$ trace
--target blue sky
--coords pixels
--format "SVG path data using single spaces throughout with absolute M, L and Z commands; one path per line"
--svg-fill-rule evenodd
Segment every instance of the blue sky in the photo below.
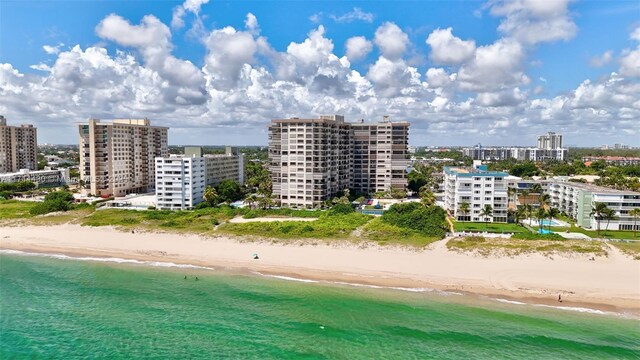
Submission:
M 638 44 L 634 31 L 640 26 L 640 3 L 636 1 L 547 1 L 543 4 L 529 1 L 375 1 L 371 2 L 235 1 L 196 0 L 178 1 L 5 1 L 0 2 L 0 62 L 5 72 L 0 81 L 0 111 L 12 122 L 30 122 L 40 126 L 40 142 L 77 142 L 73 124 L 91 116 L 103 118 L 146 116 L 156 123 L 171 126 L 170 143 L 227 144 L 266 144 L 266 126 L 270 118 L 318 115 L 325 112 L 345 114 L 348 119 L 364 118 L 373 122 L 385 114 L 412 122 L 412 145 L 461 145 L 466 144 L 533 145 L 536 134 L 551 130 L 565 133 L 566 143 L 583 146 L 619 142 L 640 145 L 640 118 Z M 358 36 L 367 42 L 363 56 L 351 59 L 346 56 L 346 40 Z M 441 35 L 439 51 L 425 40 L 435 32 Z M 258 24 L 252 29 L 245 24 L 250 13 Z M 117 30 L 125 24 L 132 26 L 130 36 Z M 175 23 L 176 13 L 182 8 L 182 27 Z M 118 89 L 105 95 L 105 81 Z M 143 87 L 138 85 L 148 80 L 147 71 L 157 76 Z M 126 55 L 135 63 L 117 64 Z M 457 51 L 463 52 L 448 60 L 441 60 Z M 427 77 L 428 70 L 445 77 Z M 142 21 L 151 14 L 158 22 Z M 175 73 L 185 61 L 184 74 Z M 106 49 L 106 53 L 91 53 L 94 49 Z M 451 28 L 450 35 L 436 31 Z M 156 95 L 157 88 L 171 89 Z M 302 44 L 296 52 L 291 43 Z M 159 56 L 153 49 L 162 48 Z

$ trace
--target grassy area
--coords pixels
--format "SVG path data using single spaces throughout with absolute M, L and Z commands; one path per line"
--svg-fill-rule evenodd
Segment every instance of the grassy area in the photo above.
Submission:
M 127 229 L 132 228 L 148 230 L 162 230 L 178 232 L 203 233 L 213 230 L 215 226 L 239 214 L 241 210 L 228 207 L 221 207 L 217 208 L 207 208 L 190 211 L 144 211 L 113 209 L 99 210 L 81 220 L 82 226 L 115 226 Z
M 299 210 L 284 208 L 279 209 L 256 209 L 247 211 L 243 216 L 243 218 L 248 219 L 260 217 L 288 217 L 311 218 L 316 218 L 320 217 L 323 213 L 323 211 L 315 210 Z
M 361 239 L 376 242 L 381 245 L 393 244 L 396 245 L 407 245 L 417 247 L 424 247 L 431 243 L 440 239 L 440 237 L 427 236 L 418 231 L 412 229 L 404 228 L 385 223 L 379 218 L 375 218 L 369 222 L 362 228 Z
M 481 232 L 485 231 L 493 233 L 514 233 L 529 232 L 526 228 L 517 224 L 509 223 L 489 223 L 485 224 L 484 222 L 460 222 L 451 220 L 453 221 L 454 229 L 457 231 L 468 231 Z
M 318 220 L 312 222 L 298 221 L 264 222 L 234 223 L 227 223 L 220 226 L 218 231 L 235 235 L 248 235 L 279 239 L 347 239 L 354 230 L 371 220 L 370 216 L 354 213 L 342 215 L 331 215 L 327 213 L 321 216 Z
M 615 239 L 640 240 L 640 231 L 635 238 L 633 231 L 609 230 L 605 231 L 604 226 L 601 230 L 599 235 L 596 230 L 589 230 L 578 227 L 572 224 L 571 228 L 563 227 L 551 227 L 551 230 L 555 232 L 567 232 L 565 231 L 581 233 L 593 238 L 608 238 Z M 545 229 L 549 229 L 546 226 Z
M 571 240 L 525 240 L 517 239 L 487 238 L 476 236 L 469 237 L 451 239 L 447 243 L 447 248 L 451 250 L 465 252 L 473 252 L 478 253 L 484 256 L 493 255 L 506 255 L 511 256 L 530 253 L 541 253 L 545 254 L 564 253 L 571 253 L 592 254 L 596 256 L 607 256 L 606 247 L 604 243 L 597 241 Z
M 9 220 L 31 218 L 32 216 L 29 212 L 32 207 L 34 206 L 34 202 L 29 202 L 13 200 L 0 200 L 0 220 Z
M 636 260 L 640 260 L 640 242 L 612 242 L 614 241 L 608 243 L 611 245 L 619 249 L 626 254 L 633 257 Z

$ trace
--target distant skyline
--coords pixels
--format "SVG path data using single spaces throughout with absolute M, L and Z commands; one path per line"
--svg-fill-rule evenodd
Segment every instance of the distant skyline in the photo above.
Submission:
M 3 0 L 0 4 L 0 112 L 10 124 L 31 123 L 38 127 L 39 143 L 77 144 L 77 123 L 93 118 L 149 117 L 153 125 L 170 126 L 169 144 L 234 145 L 267 145 L 267 127 L 271 119 L 341 114 L 349 121 L 377 121 L 390 114 L 392 120 L 411 122 L 410 144 L 416 146 L 535 145 L 537 136 L 550 131 L 561 133 L 567 146 L 594 147 L 619 143 L 640 147 L 640 3 L 636 1 L 536 1 L 532 0 L 351 2 L 347 1 L 304 2 L 187 0 L 183 1 L 27 1 Z

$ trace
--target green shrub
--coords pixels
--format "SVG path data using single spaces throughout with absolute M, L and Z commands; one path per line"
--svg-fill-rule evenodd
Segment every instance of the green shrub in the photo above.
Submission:
M 354 213 L 355 211 L 351 204 L 346 204 L 340 203 L 335 205 L 329 210 L 326 212 L 331 216 L 340 215 L 351 214 L 349 213 Z
M 205 209 L 205 208 L 209 208 L 211 206 L 206 202 L 202 202 L 198 204 L 194 207 L 194 210 Z
M 429 236 L 444 237 L 448 228 L 446 221 L 446 212 L 441 208 L 436 206 L 424 207 L 422 204 L 415 202 L 394 204 L 381 216 L 381 220 L 385 223 L 403 228 L 412 229 L 420 232 L 425 235 Z
M 45 202 L 50 201 L 55 201 L 60 200 L 66 202 L 73 202 L 74 199 L 72 194 L 70 192 L 66 191 L 54 191 L 56 192 L 51 192 L 46 195 L 44 199 Z
M 55 196 L 48 199 L 46 197 L 44 202 L 37 204 L 30 209 L 30 213 L 33 215 L 41 215 L 46 214 L 51 212 L 64 211 L 71 209 L 71 202 L 65 201 L 63 196 Z

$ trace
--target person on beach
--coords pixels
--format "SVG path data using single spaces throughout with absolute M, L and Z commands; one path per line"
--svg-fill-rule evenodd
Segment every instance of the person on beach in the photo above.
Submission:
M 561 294 L 559 294 L 558 297 L 558 302 L 562 302 Z

